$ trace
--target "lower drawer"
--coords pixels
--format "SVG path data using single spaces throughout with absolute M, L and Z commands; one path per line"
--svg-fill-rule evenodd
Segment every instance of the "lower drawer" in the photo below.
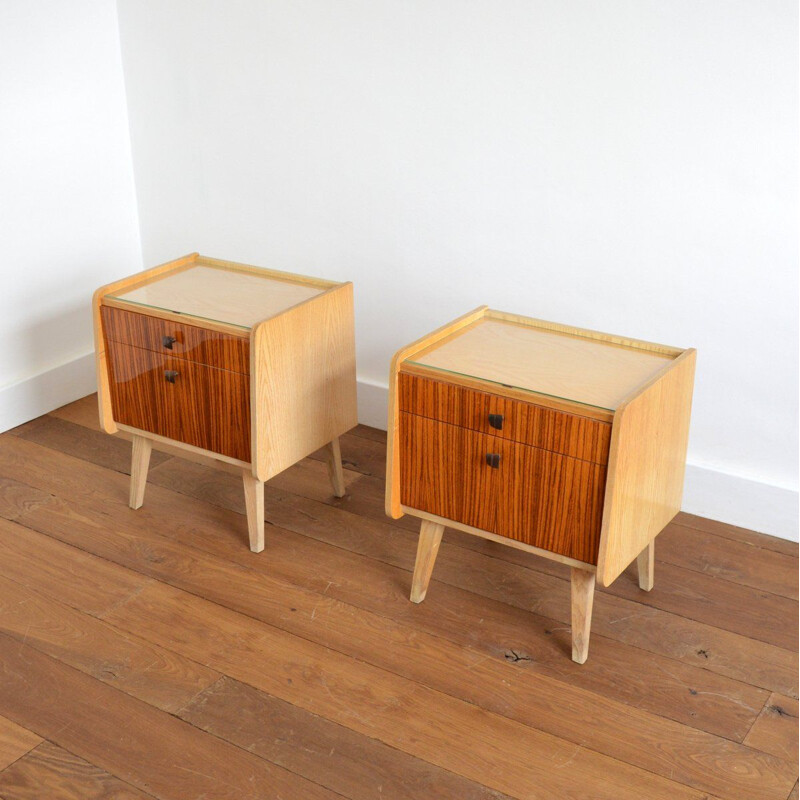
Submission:
M 598 551 L 606 477 L 605 466 L 567 456 L 406 413 L 400 413 L 400 470 L 401 504 L 506 537 L 587 563 L 596 564 Z
M 215 368 L 108 340 L 107 350 L 112 408 L 115 421 L 133 427 L 246 462 L 250 462 L 250 389 L 248 375 Z

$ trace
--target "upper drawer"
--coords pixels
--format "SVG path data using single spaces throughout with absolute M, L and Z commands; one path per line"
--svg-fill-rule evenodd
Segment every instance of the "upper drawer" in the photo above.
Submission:
M 398 394 L 400 410 L 570 456 L 600 464 L 607 464 L 612 424 L 440 381 L 409 374 L 401 371 L 398 376 Z
M 250 374 L 250 350 L 249 339 L 225 334 L 199 327 L 106 306 L 101 306 L 102 319 L 105 336 L 111 340 L 176 357 L 190 360 L 202 364 L 245 374 Z

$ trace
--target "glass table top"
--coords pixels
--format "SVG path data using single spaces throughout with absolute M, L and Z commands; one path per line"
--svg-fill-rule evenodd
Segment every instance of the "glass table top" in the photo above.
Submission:
M 186 269 L 171 273 L 128 291 L 123 289 L 118 293 L 112 293 L 107 296 L 131 304 L 193 316 L 249 329 L 259 322 L 323 292 L 322 288 L 305 283 L 277 279 L 267 274 L 201 265 L 195 265 Z
M 502 386 L 545 395 L 613 412 L 624 398 L 660 371 L 674 357 L 632 346 L 616 344 L 578 334 L 557 332 L 536 326 L 484 317 L 408 358 L 406 362 L 448 373 L 490 382 Z

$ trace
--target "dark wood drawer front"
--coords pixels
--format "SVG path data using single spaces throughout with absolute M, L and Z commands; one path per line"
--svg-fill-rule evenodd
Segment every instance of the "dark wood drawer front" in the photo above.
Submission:
M 112 340 L 107 342 L 107 351 L 113 416 L 116 422 L 240 460 L 250 462 L 250 400 L 249 377 L 240 373 L 212 368 L 186 360 L 119 343 Z
M 406 413 L 400 413 L 400 464 L 401 504 L 516 540 L 587 563 L 596 564 L 599 542 L 606 474 L 604 466 Z
M 102 305 L 101 310 L 105 339 L 142 348 L 169 356 L 193 361 L 202 364 L 245 374 L 250 373 L 250 346 L 248 338 L 232 336 L 198 327 Z
M 421 417 L 403 413 L 400 422 L 401 472 L 401 503 L 408 506 L 485 530 L 493 530 L 496 512 L 497 480 L 496 471 L 488 467 L 485 460 L 493 438 Z
M 502 441 L 497 449 L 501 457 L 498 470 L 500 487 L 494 533 L 584 562 L 597 565 L 607 467 L 521 444 Z
M 600 464 L 607 464 L 611 430 L 609 423 L 479 391 L 441 381 L 400 372 L 398 376 L 398 394 L 400 410 L 494 436 Z

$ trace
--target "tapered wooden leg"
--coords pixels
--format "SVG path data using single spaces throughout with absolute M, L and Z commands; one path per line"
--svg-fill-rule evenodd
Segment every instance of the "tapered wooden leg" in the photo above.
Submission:
M 251 472 L 244 470 L 243 475 L 243 480 L 246 508 L 250 547 L 251 551 L 258 553 L 264 550 L 264 483 L 253 476 Z
M 639 555 L 637 558 L 638 579 L 640 588 L 645 591 L 651 591 L 654 585 L 654 541 L 651 541 L 643 551 Z
M 337 437 L 326 445 L 326 457 L 329 476 L 334 490 L 335 497 L 345 497 L 345 487 L 339 439 Z
M 573 567 L 571 571 L 571 610 L 572 632 L 572 660 L 582 665 L 587 660 L 591 625 L 591 621 L 595 584 L 596 573 Z
M 412 602 L 419 603 L 424 600 L 444 530 L 444 526 L 427 520 L 423 520 L 421 526 L 410 597 Z
M 151 439 L 134 434 L 132 442 L 132 454 L 129 505 L 133 510 L 142 507 L 152 446 Z

